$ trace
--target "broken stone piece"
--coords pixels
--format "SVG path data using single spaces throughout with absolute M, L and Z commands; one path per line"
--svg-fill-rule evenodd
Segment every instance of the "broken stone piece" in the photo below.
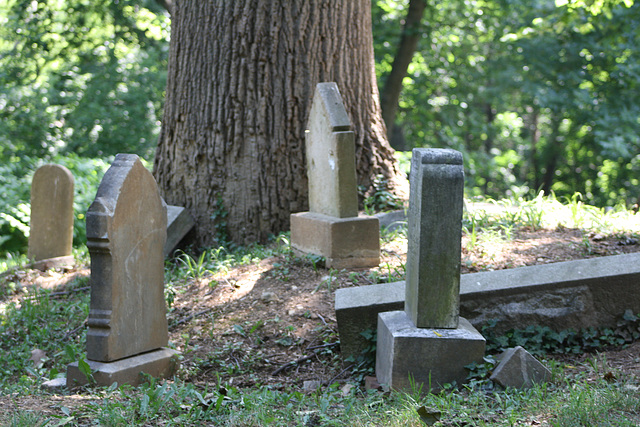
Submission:
M 527 389 L 538 383 L 548 382 L 551 378 L 551 371 L 547 368 L 521 346 L 518 346 L 507 350 L 500 356 L 500 361 L 490 378 L 495 383 L 505 388 L 509 387 L 520 389 Z

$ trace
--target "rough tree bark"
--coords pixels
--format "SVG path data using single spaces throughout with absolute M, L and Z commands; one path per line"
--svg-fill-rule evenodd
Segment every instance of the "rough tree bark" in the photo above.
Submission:
M 359 184 L 370 188 L 374 177 L 380 173 L 394 182 L 398 176 L 380 112 L 374 71 L 370 8 L 368 0 L 250 0 L 218 1 L 185 0 L 174 2 L 167 89 L 162 129 L 155 157 L 154 173 L 167 203 L 185 206 L 195 215 L 199 245 L 218 244 L 225 225 L 229 240 L 242 244 L 265 240 L 269 235 L 288 229 L 290 213 L 308 209 L 304 150 L 304 130 L 315 85 L 322 81 L 337 81 L 356 134 L 356 166 Z

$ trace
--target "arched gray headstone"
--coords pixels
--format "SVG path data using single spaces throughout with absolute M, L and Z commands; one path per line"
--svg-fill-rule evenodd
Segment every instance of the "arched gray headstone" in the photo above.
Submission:
M 74 212 L 73 213 L 74 179 L 70 171 L 64 166 L 53 164 L 40 166 L 33 176 L 31 190 L 31 209 L 28 257 L 35 261 L 45 260 L 62 257 L 70 257 L 72 253 Z

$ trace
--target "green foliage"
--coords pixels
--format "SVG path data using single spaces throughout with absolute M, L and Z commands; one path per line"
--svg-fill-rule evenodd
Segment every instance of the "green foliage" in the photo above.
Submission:
M 26 0 L 10 0 L 0 4 L 0 119 L 0 160 L 16 155 L 46 157 L 56 153 L 73 153 L 89 156 L 113 155 L 119 152 L 133 152 L 147 158 L 151 157 L 159 129 L 159 121 L 165 86 L 169 29 L 169 17 L 154 1 L 123 0 L 116 2 L 103 0 L 88 2 L 77 0 L 42 2 Z
M 0 351 L 5 355 L 0 373 L 0 386 L 4 391 L 31 387 L 45 379 L 53 378 L 66 371 L 66 365 L 77 360 L 79 355 L 84 351 L 86 337 L 82 326 L 88 314 L 89 293 L 86 289 L 87 278 L 77 280 L 62 294 L 57 295 L 45 290 L 29 290 L 21 299 L 20 303 L 11 302 L 5 305 L 0 313 Z M 38 365 L 31 360 L 32 351 L 38 349 L 44 351 L 47 355 Z
M 463 230 L 470 238 L 472 247 L 480 240 L 483 233 L 497 233 L 509 239 L 514 229 L 525 228 L 536 230 L 542 228 L 552 229 L 558 227 L 566 227 L 579 229 L 584 231 L 608 234 L 640 233 L 640 216 L 635 212 L 621 205 L 611 209 L 600 208 L 586 204 L 581 201 L 582 196 L 577 193 L 570 197 L 565 197 L 559 200 L 554 193 L 547 195 L 540 193 L 534 198 L 530 199 L 525 197 L 515 198 L 506 198 L 498 201 L 490 199 L 474 199 L 466 201 L 466 208 L 463 214 Z
M 422 24 L 422 36 L 403 84 L 396 125 L 402 130 L 391 140 L 397 147 L 452 147 L 464 153 L 467 182 L 471 194 L 499 198 L 506 196 L 520 197 L 541 190 L 567 197 L 579 190 L 589 203 L 600 206 L 635 203 L 640 195 L 637 176 L 640 165 L 640 103 L 627 96 L 638 89 L 637 71 L 640 63 L 633 54 L 640 38 L 637 28 L 640 4 L 633 1 L 567 2 L 475 1 L 471 2 L 439 2 L 427 5 Z M 379 0 L 373 2 L 374 46 L 379 82 L 383 82 L 390 71 L 408 2 Z
M 383 175 L 377 175 L 373 182 L 373 193 L 365 198 L 364 203 L 364 210 L 369 215 L 379 212 L 402 209 L 403 205 L 402 201 L 395 195 L 391 191 L 388 180 Z M 361 192 L 365 189 L 361 187 Z
M 229 238 L 227 226 L 227 222 L 228 210 L 224 206 L 222 196 L 218 195 L 216 199 L 214 209 L 213 207 L 213 212 L 210 217 L 214 223 L 215 229 L 215 237 L 218 244 L 223 247 L 233 248 L 233 244 Z
M 618 321 L 615 328 L 583 328 L 578 331 L 571 329 L 557 331 L 545 326 L 531 325 L 524 329 L 510 329 L 502 334 L 496 334 L 494 330 L 496 322 L 490 321 L 482 327 L 482 333 L 487 341 L 487 352 L 493 353 L 517 346 L 521 346 L 533 355 L 543 355 L 557 353 L 567 353 L 580 354 L 586 351 L 595 351 L 610 347 L 618 347 L 622 345 L 631 343 L 640 339 L 640 317 L 628 309 Z

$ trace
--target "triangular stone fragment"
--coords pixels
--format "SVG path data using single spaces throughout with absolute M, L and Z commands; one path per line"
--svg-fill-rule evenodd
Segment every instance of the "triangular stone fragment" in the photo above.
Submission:
M 511 388 L 524 389 L 531 388 L 534 384 L 551 381 L 551 372 L 541 363 L 521 346 L 518 346 L 507 350 L 500 356 L 500 361 L 490 378 L 494 382 L 505 388 Z

